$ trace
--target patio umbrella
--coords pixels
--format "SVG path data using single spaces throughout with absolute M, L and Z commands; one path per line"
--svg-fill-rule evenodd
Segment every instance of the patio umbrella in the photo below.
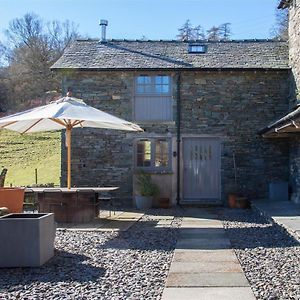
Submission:
M 130 131 L 143 131 L 139 126 L 135 124 L 116 117 L 88 105 L 81 100 L 76 98 L 67 96 L 43 106 L 31 109 L 8 116 L 0 118 L 0 128 L 16 131 L 22 133 L 31 133 L 47 131 L 53 131 L 62 129 L 66 129 L 67 155 L 67 166 L 68 172 L 67 183 L 67 187 L 71 188 L 71 132 L 73 128 L 82 127 L 88 127 L 110 129 Z

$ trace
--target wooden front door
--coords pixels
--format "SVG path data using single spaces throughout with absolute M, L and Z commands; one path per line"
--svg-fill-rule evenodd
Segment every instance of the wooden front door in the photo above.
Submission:
M 183 200 L 186 201 L 216 200 L 220 200 L 220 182 L 221 148 L 220 139 L 216 138 L 183 138 Z

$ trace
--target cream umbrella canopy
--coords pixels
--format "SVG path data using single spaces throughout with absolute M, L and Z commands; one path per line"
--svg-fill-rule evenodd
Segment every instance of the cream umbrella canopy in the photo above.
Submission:
M 111 129 L 129 131 L 143 131 L 138 125 L 116 117 L 88 105 L 81 100 L 76 98 L 67 96 L 62 98 L 47 105 L 42 106 L 8 116 L 0 118 L 0 128 L 19 132 L 23 134 L 47 131 L 52 131 L 66 129 L 67 153 L 68 158 L 67 163 L 68 174 L 67 179 L 67 187 L 71 188 L 71 132 L 73 128 L 84 127 L 89 127 L 107 129 Z

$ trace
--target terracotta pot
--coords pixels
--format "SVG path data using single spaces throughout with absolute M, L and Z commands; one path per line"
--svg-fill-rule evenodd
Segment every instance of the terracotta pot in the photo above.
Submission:
M 170 206 L 170 199 L 168 198 L 160 198 L 159 201 L 159 207 L 162 208 L 169 208 Z
M 7 207 L 10 213 L 22 213 L 23 211 L 23 206 L 25 190 L 24 188 L 0 188 L 0 207 Z
M 238 198 L 237 194 L 233 193 L 229 193 L 228 196 L 228 205 L 230 208 L 234 208 L 238 207 L 236 206 L 237 202 L 237 196 Z

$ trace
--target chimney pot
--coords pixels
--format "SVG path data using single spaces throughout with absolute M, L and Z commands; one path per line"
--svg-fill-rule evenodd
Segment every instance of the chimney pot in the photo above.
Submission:
M 99 23 L 99 24 L 101 28 L 101 42 L 104 43 L 106 42 L 106 28 L 108 25 L 108 21 L 103 19 L 101 19 Z

